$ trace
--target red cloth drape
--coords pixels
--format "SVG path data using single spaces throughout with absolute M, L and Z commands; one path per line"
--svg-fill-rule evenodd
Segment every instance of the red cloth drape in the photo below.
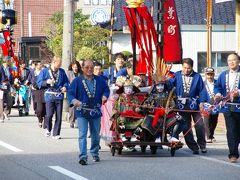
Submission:
M 173 0 L 165 0 L 164 3 L 164 35 L 163 54 L 163 58 L 165 62 L 173 62 L 175 63 L 180 62 L 180 61 L 182 57 L 182 49 L 181 38 L 179 22 L 178 20 L 176 7 L 175 5 L 175 1 Z

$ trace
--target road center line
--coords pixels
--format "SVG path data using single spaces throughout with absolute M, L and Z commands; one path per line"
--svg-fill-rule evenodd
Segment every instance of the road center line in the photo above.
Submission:
M 59 166 L 47 166 L 50 168 L 55 170 L 56 171 L 60 172 L 60 173 L 70 177 L 76 180 L 88 180 L 88 179 L 83 177 L 68 170 Z
M 0 141 L 0 146 L 2 146 L 6 148 L 15 152 L 21 152 L 24 151 L 13 146 L 2 141 Z
M 205 159 L 203 160 L 208 160 L 213 162 L 222 163 L 220 164 L 230 165 L 231 166 L 240 168 L 240 164 L 232 163 L 225 161 L 210 157 L 208 157 L 200 155 L 193 155 L 196 156 L 198 158 Z M 181 153 L 185 154 L 189 154 L 189 152 L 187 152 L 184 150 L 182 150 Z
M 239 168 L 240 166 L 239 164 L 227 162 L 228 161 L 219 160 L 214 158 L 201 156 L 199 158 L 211 161 L 220 163 L 232 166 L 237 167 Z

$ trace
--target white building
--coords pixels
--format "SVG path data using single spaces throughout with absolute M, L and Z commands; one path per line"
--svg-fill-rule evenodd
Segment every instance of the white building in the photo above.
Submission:
M 206 65 L 207 37 L 206 14 L 206 0 L 187 0 L 189 1 L 181 0 L 175 1 L 179 20 L 181 29 L 182 43 L 183 54 L 183 58 L 190 57 L 195 61 L 194 66 L 194 70 L 201 73 Z M 226 67 L 227 63 L 226 58 L 229 53 L 235 52 L 236 46 L 235 21 L 235 1 L 231 2 L 228 2 L 216 4 L 213 1 L 213 15 L 212 38 L 212 65 L 216 70 L 217 73 L 222 71 Z M 119 1 L 115 1 L 115 15 L 117 19 L 114 26 L 115 32 L 113 38 L 113 47 L 112 52 L 115 53 L 123 51 L 128 51 L 132 52 L 132 49 L 130 35 L 131 34 L 123 32 L 124 26 L 127 26 L 126 22 L 122 7 L 126 5 L 124 0 Z M 83 0 L 78 7 L 82 9 L 86 14 L 91 14 L 92 10 L 98 8 L 103 8 L 109 13 L 111 8 L 110 1 L 104 0 Z M 177 70 L 182 66 L 178 65 L 174 65 L 173 71 Z M 145 4 L 149 7 L 150 3 L 149 2 Z M 104 5 L 102 5 L 103 2 L 109 3 Z

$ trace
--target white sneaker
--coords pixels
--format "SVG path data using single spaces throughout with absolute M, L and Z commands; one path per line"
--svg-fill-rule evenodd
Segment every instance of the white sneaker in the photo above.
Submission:
M 15 106 L 13 107 L 17 106 L 17 103 L 16 103 L 12 105 Z
M 127 141 L 127 139 L 124 135 L 122 138 L 121 136 L 122 141 Z
M 19 104 L 19 106 L 24 106 L 24 104 Z
M 137 136 L 132 136 L 130 140 L 131 142 L 140 141 L 135 137 Z
M 178 139 L 174 137 L 170 137 L 169 139 L 168 137 L 168 141 L 171 143 L 179 142 L 179 140 Z
M 57 139 L 61 139 L 61 136 L 59 135 L 55 136 L 52 136 L 52 139 L 59 140 Z
M 159 138 L 158 138 L 154 141 L 157 143 L 161 143 L 161 139 Z
M 45 136 L 48 137 L 52 134 L 47 130 L 45 132 Z

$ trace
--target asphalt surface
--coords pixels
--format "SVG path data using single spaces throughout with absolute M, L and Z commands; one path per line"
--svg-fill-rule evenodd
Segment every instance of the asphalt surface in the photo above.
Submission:
M 229 163 L 227 158 L 228 152 L 225 133 L 224 129 L 218 129 L 216 132 L 216 143 L 208 144 L 208 154 L 193 155 L 185 144 L 182 149 L 177 150 L 175 156 L 171 157 L 170 152 L 166 146 L 164 149 L 158 149 L 157 155 L 152 155 L 148 147 L 147 153 L 142 153 L 138 147 L 136 152 L 132 152 L 124 149 L 122 155 L 118 155 L 112 156 L 109 147 L 105 145 L 105 141 L 101 140 L 100 163 L 93 162 L 89 154 L 88 165 L 84 167 L 78 163 L 78 130 L 70 128 L 68 122 L 63 122 L 61 134 L 62 139 L 56 141 L 50 137 L 44 137 L 45 130 L 38 127 L 36 116 L 17 117 L 17 111 L 13 110 L 12 116 L 10 116 L 10 120 L 0 124 L 0 180 L 39 180 L 37 179 L 57 180 L 74 179 L 83 180 L 87 179 L 92 180 L 140 180 L 179 179 L 192 179 L 196 180 L 201 179 L 231 180 L 240 179 L 240 160 L 236 163 Z M 87 144 L 90 145 L 90 137 Z

